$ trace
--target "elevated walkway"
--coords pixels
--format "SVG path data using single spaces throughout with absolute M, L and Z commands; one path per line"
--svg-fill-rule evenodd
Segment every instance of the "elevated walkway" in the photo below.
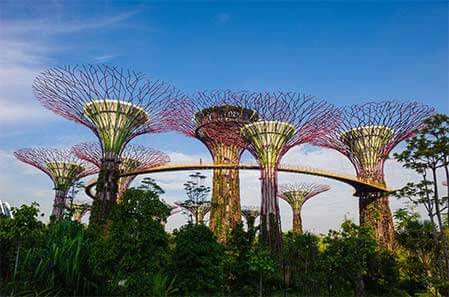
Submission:
M 283 164 L 278 167 L 278 172 L 283 172 L 296 173 L 317 176 L 333 179 L 353 186 L 356 192 L 387 192 L 392 191 L 385 186 L 385 185 L 362 179 L 349 175 L 316 168 Z M 130 172 L 120 176 L 125 176 L 146 174 L 176 171 L 199 170 L 224 169 L 255 170 L 260 170 L 259 164 L 253 163 L 247 163 L 236 165 L 206 163 L 169 163 L 164 165 L 142 170 Z M 92 198 L 95 196 L 92 191 L 97 181 L 96 179 L 89 182 L 86 186 L 86 194 Z

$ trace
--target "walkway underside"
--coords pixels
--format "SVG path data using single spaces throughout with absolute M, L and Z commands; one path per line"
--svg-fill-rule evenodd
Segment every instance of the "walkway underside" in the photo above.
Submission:
M 371 182 L 349 175 L 315 168 L 281 164 L 278 168 L 278 172 L 284 172 L 304 174 L 318 176 L 333 179 L 350 185 L 354 187 L 356 192 L 362 191 L 367 192 L 389 192 L 390 190 L 384 185 Z M 246 164 L 232 165 L 227 165 L 207 163 L 168 163 L 168 164 L 152 168 L 130 172 L 121 176 L 137 175 L 155 173 L 175 171 L 192 170 L 228 169 L 251 170 L 260 170 L 259 165 L 250 163 Z M 97 180 L 91 180 L 86 186 L 86 194 L 92 198 L 96 197 L 92 191 L 96 184 Z

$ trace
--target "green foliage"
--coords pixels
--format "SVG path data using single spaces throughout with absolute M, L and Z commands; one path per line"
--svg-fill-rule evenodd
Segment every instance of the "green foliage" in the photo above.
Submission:
M 377 245 L 369 230 L 357 226 L 349 221 L 345 221 L 342 225 L 342 232 L 331 231 L 324 239 L 326 246 L 323 256 L 327 271 L 329 290 L 338 294 L 344 294 L 345 292 L 353 290 L 356 296 L 362 296 L 365 290 L 363 280 L 367 273 L 368 267 L 368 259 L 373 256 L 376 250 Z
M 191 296 L 208 296 L 216 294 L 222 291 L 223 265 L 224 249 L 216 240 L 215 236 L 209 228 L 203 225 L 197 225 L 189 224 L 182 227 L 176 235 L 175 243 L 176 245 L 172 257 L 172 273 L 176 278 L 176 282 L 181 294 Z
M 319 248 L 320 240 L 317 236 L 307 233 L 300 235 L 289 233 L 284 238 L 284 261 L 287 284 L 291 286 L 294 290 L 306 295 L 322 295 L 326 287 L 325 283 L 326 279 L 326 275 L 323 273 L 322 256 Z
M 141 182 L 141 184 L 138 188 L 138 189 L 145 190 L 152 192 L 158 195 L 164 194 L 165 192 L 156 182 L 155 180 L 149 177 L 145 177 Z
M 87 296 L 92 294 L 95 290 L 95 284 L 90 278 L 87 262 L 89 256 L 90 244 L 86 237 L 83 227 L 76 222 L 60 220 L 49 225 L 45 233 L 43 245 L 29 249 L 23 253 L 16 277 L 13 284 L 14 291 L 24 295 L 31 291 L 42 295 L 50 292 L 54 295 L 67 296 Z
M 163 276 L 161 273 L 157 273 L 153 275 L 151 286 L 151 289 L 149 293 L 149 296 L 156 297 L 166 297 L 174 295 L 178 290 L 178 289 L 174 287 L 175 278 L 174 280 L 174 278 L 170 280 L 168 276 Z
M 264 243 L 259 242 L 251 249 L 249 257 L 249 261 L 250 271 L 257 273 L 259 277 L 259 295 L 263 297 L 266 288 L 271 289 L 273 282 L 280 279 L 275 277 L 279 276 L 275 273 L 279 268 L 276 261 L 273 257 L 272 251 L 268 249 Z
M 160 222 L 169 215 L 169 210 L 165 204 L 160 201 L 156 193 L 140 189 L 131 189 L 124 193 L 123 201 L 113 208 L 111 216 L 112 222 L 109 227 L 109 232 L 106 237 L 97 237 L 94 246 L 90 263 L 98 279 L 102 281 L 102 292 L 106 294 L 134 296 L 143 296 L 151 292 L 154 275 L 165 268 L 165 263 L 167 262 L 168 238 Z
M 436 291 L 436 287 L 442 282 L 437 276 L 438 261 L 442 261 L 435 252 L 433 237 L 433 230 L 432 223 L 428 221 L 423 221 L 419 220 L 419 215 L 415 213 L 410 213 L 405 210 L 398 210 L 395 214 L 398 224 L 402 227 L 397 229 L 397 241 L 400 247 L 399 259 L 402 271 L 401 280 L 401 286 L 409 292 L 426 291 Z
M 257 287 L 258 277 L 250 270 L 249 261 L 250 253 L 252 246 L 253 235 L 243 230 L 243 225 L 241 222 L 232 229 L 225 247 L 224 267 L 225 285 L 226 295 L 247 296 L 253 295 L 257 292 L 253 288 Z
M 30 248 L 41 245 L 44 229 L 44 224 L 38 220 L 39 213 L 38 204 L 33 203 L 29 206 L 23 205 L 19 208 L 13 208 L 12 210 L 14 218 L 0 216 L 0 279 L 6 280 L 10 280 L 13 276 L 16 265 L 19 263 L 21 252 Z
M 393 156 L 407 168 L 414 169 L 422 178 L 420 182 L 408 184 L 394 194 L 400 198 L 406 198 L 416 205 L 423 205 L 431 222 L 421 226 L 418 221 L 409 221 L 403 226 L 402 231 L 425 234 L 429 230 L 430 240 L 425 237 L 421 238 L 412 238 L 402 232 L 401 244 L 409 249 L 410 255 L 410 260 L 416 257 L 427 275 L 423 276 L 428 290 L 433 294 L 449 295 L 449 239 L 448 216 L 449 212 L 448 205 L 448 197 L 449 185 L 442 194 L 439 187 L 441 181 L 439 176 L 444 176 L 443 180 L 449 183 L 449 116 L 442 114 L 438 114 L 426 120 L 423 128 L 416 136 L 409 139 L 405 150 Z M 425 242 L 415 243 L 416 240 L 424 240 Z M 422 248 L 415 244 L 424 244 Z

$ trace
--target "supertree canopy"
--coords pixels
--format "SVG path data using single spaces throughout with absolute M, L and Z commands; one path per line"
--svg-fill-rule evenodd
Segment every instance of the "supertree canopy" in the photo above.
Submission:
M 78 158 L 68 149 L 38 148 L 27 148 L 18 150 L 14 154 L 17 159 L 39 169 L 48 175 L 52 180 L 54 185 L 55 195 L 52 214 L 57 220 L 63 217 L 67 194 L 71 186 L 79 179 L 88 175 L 98 172 L 97 168 Z
M 391 101 L 371 102 L 364 104 L 349 106 L 341 109 L 342 118 L 337 128 L 331 133 L 323 135 L 315 140 L 315 144 L 337 150 L 348 158 L 354 166 L 358 177 L 373 182 L 384 184 L 384 163 L 392 149 L 403 140 L 412 136 L 423 126 L 423 121 L 433 114 L 434 110 L 429 106 L 414 102 L 408 103 L 402 103 Z M 374 192 L 359 189 L 355 195 L 359 197 L 359 210 L 360 224 L 366 225 L 373 228 L 377 239 L 387 248 L 392 248 L 394 240 L 394 227 L 388 200 L 388 196 L 384 193 Z
M 298 235 L 303 233 L 302 225 L 301 212 L 302 207 L 306 201 L 315 196 L 330 189 L 329 185 L 325 185 L 310 183 L 298 183 L 296 184 L 290 184 L 280 185 L 279 190 L 279 197 L 284 200 L 289 204 L 292 209 L 293 213 L 293 233 Z
M 255 111 L 244 107 L 251 96 L 250 94 L 243 92 L 235 92 L 228 90 L 224 91 L 200 92 L 180 104 L 179 100 L 173 104 L 172 112 L 177 115 L 172 128 L 186 135 L 200 140 L 208 149 L 212 157 L 214 164 L 238 165 L 242 154 L 246 146 L 246 142 L 240 134 L 240 129 L 246 124 L 256 121 L 258 117 Z M 240 204 L 239 169 L 227 168 L 225 169 L 214 169 L 213 174 L 210 221 L 210 228 L 221 242 L 225 241 L 231 229 L 241 220 Z
M 121 154 L 119 164 L 119 170 L 120 174 L 126 174 L 134 171 L 141 170 L 163 165 L 170 161 L 169 157 L 165 153 L 149 148 L 142 146 L 136 146 L 128 144 Z M 99 143 L 83 143 L 76 145 L 72 148 L 75 155 L 82 159 L 91 163 L 100 168 L 102 163 L 102 149 Z M 133 180 L 135 179 L 136 175 L 127 175 L 129 176 L 120 177 L 118 181 L 118 186 L 117 201 L 120 202 L 123 197 L 124 192 L 126 191 Z
M 191 215 L 195 224 L 204 224 L 204 219 L 207 214 L 211 209 L 211 205 L 210 201 L 200 201 L 198 202 L 190 200 L 185 200 L 187 201 L 178 201 L 174 202 L 176 205 L 188 211 Z
M 120 155 L 129 141 L 138 135 L 163 131 L 166 126 L 164 122 L 169 115 L 165 110 L 166 102 L 179 95 L 175 88 L 161 81 L 148 79 L 144 74 L 116 67 L 104 65 L 84 65 L 82 66 L 67 66 L 51 68 L 36 77 L 33 87 L 34 93 L 43 106 L 68 119 L 82 124 L 92 130 L 97 136 L 101 144 L 102 150 L 101 168 L 98 180 L 96 196 L 93 206 L 91 218 L 92 222 L 102 224 L 106 222 L 110 208 L 117 198 L 117 187 L 119 171 Z
M 73 220 L 77 222 L 81 222 L 82 217 L 91 209 L 91 205 L 85 202 L 73 202 L 72 204 L 67 207 L 72 210 L 73 216 Z
M 338 120 L 338 112 L 333 106 L 321 100 L 297 93 L 259 93 L 250 100 L 249 108 L 256 111 L 259 117 L 258 121 L 247 124 L 241 129 L 241 133 L 250 144 L 248 148 L 256 158 L 261 168 L 261 233 L 263 241 L 270 246 L 273 253 L 279 257 L 282 252 L 282 244 L 279 205 L 277 198 L 277 167 L 283 155 L 294 146 L 311 141 L 321 134 L 325 134 L 334 128 Z
M 247 222 L 252 219 L 253 220 L 255 220 L 260 214 L 260 207 L 258 206 L 242 206 L 241 209 L 241 213 Z
M 242 206 L 241 211 L 242 216 L 245 218 L 247 225 L 248 231 L 250 231 L 254 230 L 255 226 L 254 226 L 256 218 L 260 215 L 260 207 L 258 206 Z

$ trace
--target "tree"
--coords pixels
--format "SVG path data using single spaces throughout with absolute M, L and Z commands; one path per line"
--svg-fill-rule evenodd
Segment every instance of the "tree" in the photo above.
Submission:
M 141 185 L 139 185 L 138 189 L 140 189 L 150 191 L 155 193 L 158 195 L 164 194 L 165 192 L 156 182 L 153 178 L 147 177 L 146 177 L 141 181 Z
M 168 238 L 160 222 L 166 219 L 170 212 L 167 206 L 160 201 L 157 193 L 139 189 L 129 189 L 124 195 L 121 203 L 114 206 L 111 215 L 112 222 L 106 237 L 102 238 L 97 238 L 94 251 L 95 256 L 91 258 L 91 264 L 98 278 L 103 280 L 103 286 L 106 293 L 116 295 L 141 296 L 150 294 L 154 275 L 164 270 L 168 255 Z
M 21 251 L 40 244 L 42 241 L 42 237 L 44 229 L 44 224 L 38 220 L 39 213 L 38 204 L 33 202 L 30 206 L 23 205 L 19 208 L 12 208 L 13 218 L 0 216 L 0 278 L 6 281 L 10 280 L 17 273 L 17 269 L 21 255 Z
M 184 226 L 176 233 L 175 246 L 172 257 L 172 275 L 176 278 L 176 282 L 182 295 L 195 296 L 206 296 L 216 294 L 222 290 L 222 278 L 223 272 L 222 267 L 224 251 L 223 247 L 218 243 L 216 237 L 208 227 L 200 224 L 198 225 L 189 224 Z
M 398 254 L 401 253 L 401 267 L 403 271 L 403 276 L 401 280 L 403 287 L 411 293 L 425 290 L 438 296 L 439 286 L 441 289 L 444 285 L 444 282 L 439 275 L 440 263 L 440 256 L 435 248 L 434 235 L 434 225 L 428 220 L 422 221 L 418 213 L 411 212 L 405 209 L 401 209 L 395 212 L 395 218 L 397 222 L 397 239 L 399 246 Z
M 247 296 L 254 295 L 254 287 L 257 287 L 257 283 L 258 279 L 250 269 L 249 263 L 249 259 L 254 237 L 249 229 L 246 233 L 243 229 L 243 223 L 241 222 L 232 229 L 225 246 L 224 270 L 226 295 L 243 296 Z
M 259 295 L 260 297 L 264 296 L 264 284 L 266 278 L 271 279 L 278 268 L 275 260 L 272 253 L 264 244 L 258 243 L 253 248 L 250 253 L 249 260 L 250 270 L 257 273 L 259 276 Z
M 285 275 L 286 285 L 290 285 L 303 294 L 309 296 L 322 295 L 325 289 L 325 281 L 326 279 L 322 268 L 322 256 L 319 247 L 319 238 L 316 236 L 309 233 L 306 233 L 302 235 L 297 235 L 293 233 L 288 233 L 284 238 L 285 247 L 284 254 Z
M 342 232 L 330 231 L 328 235 L 323 239 L 326 246 L 323 256 L 327 270 L 328 283 L 330 292 L 334 294 L 341 294 L 353 290 L 356 297 L 364 296 L 365 290 L 364 277 L 367 275 L 368 263 L 369 258 L 375 253 L 377 246 L 370 229 L 357 226 L 350 221 L 345 221 L 342 225 Z
M 415 136 L 408 140 L 405 150 L 394 155 L 397 160 L 402 163 L 405 168 L 409 168 L 414 170 L 421 175 L 421 181 L 414 183 L 407 183 L 407 185 L 394 194 L 399 197 L 405 197 L 415 205 L 424 205 L 431 223 L 435 253 L 437 254 L 435 263 L 438 269 L 438 275 L 447 285 L 447 289 L 449 294 L 449 242 L 447 232 L 448 226 L 445 222 L 444 217 L 448 215 L 449 210 L 448 203 L 448 194 L 449 188 L 446 189 L 446 195 L 439 192 L 439 173 L 442 173 L 447 184 L 449 180 L 449 119 L 448 115 L 438 114 L 424 121 L 425 127 Z

